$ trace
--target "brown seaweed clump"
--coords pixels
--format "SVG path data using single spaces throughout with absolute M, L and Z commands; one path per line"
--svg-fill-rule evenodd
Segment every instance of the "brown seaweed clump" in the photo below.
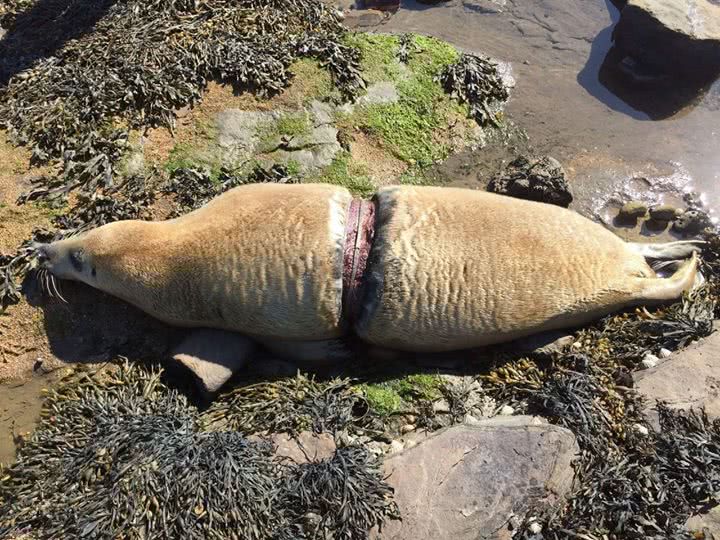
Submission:
M 466 53 L 462 55 L 458 62 L 448 67 L 440 74 L 439 79 L 446 92 L 462 103 L 467 103 L 470 108 L 470 113 L 479 125 L 484 126 L 491 124 L 499 128 L 500 105 L 505 103 L 509 98 L 509 91 L 498 71 L 497 63 L 493 62 L 490 58 Z
M 275 457 L 273 445 L 236 430 L 206 430 L 204 415 L 183 396 L 163 383 L 160 371 L 126 364 L 92 373 L 80 371 L 47 396 L 39 427 L 19 451 L 17 463 L 0 473 L 0 537 L 7 538 L 30 532 L 35 539 L 176 538 L 290 539 L 366 538 L 369 530 L 396 513 L 391 488 L 384 482 L 379 461 L 361 446 L 340 447 L 330 459 L 292 465 Z M 247 412 L 263 403 L 236 400 L 222 411 L 228 417 Z M 291 383 L 279 390 L 299 393 L 310 383 L 299 379 L 293 389 Z M 221 413 L 216 408 L 211 416 L 216 423 Z M 331 395 L 336 385 L 323 391 Z M 226 424 L 238 424 L 227 417 Z

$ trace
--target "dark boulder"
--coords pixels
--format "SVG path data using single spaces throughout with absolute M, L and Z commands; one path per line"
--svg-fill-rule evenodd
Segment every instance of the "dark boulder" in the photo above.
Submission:
M 621 12 L 621 17 L 613 33 L 616 47 L 624 54 L 629 56 L 643 70 L 668 74 L 694 80 L 713 81 L 720 73 L 720 5 L 709 0 L 627 0 Z
M 488 185 L 488 191 L 528 200 L 553 204 L 564 207 L 569 206 L 573 199 L 570 189 L 565 177 L 565 171 L 559 162 L 551 157 L 529 157 L 521 156 L 511 162 L 504 172 L 491 180 Z

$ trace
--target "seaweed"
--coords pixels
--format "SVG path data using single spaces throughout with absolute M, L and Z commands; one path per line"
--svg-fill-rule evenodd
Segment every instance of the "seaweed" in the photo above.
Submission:
M 236 388 L 220 396 L 209 408 L 203 417 L 211 429 L 230 429 L 251 434 L 259 431 L 297 433 L 308 430 L 318 433 L 323 432 L 337 433 L 348 430 L 361 431 L 372 423 L 368 413 L 368 406 L 362 395 L 353 388 L 349 380 L 339 379 L 322 383 L 299 373 L 296 377 L 273 382 L 264 382 Z
M 34 538 L 190 538 L 237 538 L 260 540 L 271 538 L 329 538 L 324 532 L 330 528 L 337 538 L 365 538 L 369 529 L 396 514 L 391 488 L 384 482 L 378 461 L 358 446 L 343 447 L 327 460 L 292 465 L 275 456 L 272 444 L 235 430 L 205 431 L 202 413 L 183 396 L 166 385 L 158 368 L 148 369 L 127 363 L 90 373 L 80 370 L 47 396 L 37 430 L 18 452 L 18 462 L 0 473 L 0 537 L 12 537 L 31 530 Z M 318 527 L 302 526 L 317 521 Z
M 32 147 L 32 164 L 61 163 L 61 173 L 41 175 L 18 203 L 39 200 L 54 206 L 62 206 L 72 191 L 80 192 L 72 214 L 55 224 L 60 228 L 52 234 L 36 234 L 13 255 L 0 257 L 0 309 L 18 301 L 21 289 L 18 284 L 33 267 L 33 245 L 42 238 L 56 240 L 114 220 L 141 217 L 154 192 L 134 190 L 134 179 L 119 179 L 116 168 L 128 148 L 129 130 L 163 126 L 173 130 L 177 111 L 198 102 L 210 80 L 230 84 L 238 91 L 250 91 L 265 97 L 282 91 L 291 82 L 290 64 L 303 57 L 315 58 L 329 72 L 343 99 L 352 100 L 365 85 L 360 70 L 359 51 L 344 44 L 345 31 L 335 10 L 312 0 L 277 0 L 141 1 L 105 2 L 102 6 L 90 0 L 75 0 L 53 19 L 64 36 L 53 36 L 56 48 L 26 65 L 28 40 L 39 38 L 38 49 L 43 49 L 38 30 L 48 24 L 46 11 L 58 6 L 18 0 L 3 4 L 0 16 L 13 38 L 0 41 L 1 72 L 9 78 L 0 88 L 0 128 L 6 129 L 13 143 Z M 190 188 L 178 214 L 243 181 L 289 181 L 288 171 L 275 168 L 268 171 L 254 170 L 247 179 L 226 174 L 219 187 L 195 193 L 203 199 L 189 203 Z M 73 30 L 67 13 L 98 19 L 86 33 Z M 179 181 L 204 182 L 183 171 L 169 188 L 180 192 Z
M 499 127 L 500 123 L 496 107 L 509 99 L 509 92 L 498 71 L 497 63 L 486 57 L 466 53 L 462 55 L 457 63 L 449 66 L 440 74 L 439 79 L 446 91 L 461 103 L 467 103 L 470 108 L 470 114 L 481 127 L 490 124 Z

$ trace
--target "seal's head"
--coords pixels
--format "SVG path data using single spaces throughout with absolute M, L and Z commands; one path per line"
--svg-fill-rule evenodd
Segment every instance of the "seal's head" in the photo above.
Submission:
M 106 292 L 136 302 L 144 294 L 140 289 L 156 284 L 158 267 L 152 268 L 146 263 L 150 260 L 147 256 L 148 250 L 152 251 L 152 225 L 144 222 L 124 221 L 106 225 L 74 237 L 39 246 L 37 251 L 41 269 L 45 269 L 54 277 L 65 280 L 79 281 Z

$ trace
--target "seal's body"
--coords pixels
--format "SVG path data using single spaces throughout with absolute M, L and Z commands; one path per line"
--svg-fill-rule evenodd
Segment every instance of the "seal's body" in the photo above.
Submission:
M 695 282 L 696 265 L 692 246 L 676 242 L 652 251 L 660 258 L 694 256 L 669 278 L 659 278 L 646 260 L 647 248 L 623 241 L 600 225 L 564 208 L 466 189 L 400 186 L 384 188 L 359 210 L 345 188 L 318 184 L 287 185 L 259 184 L 237 187 L 188 215 L 164 222 L 122 221 L 40 248 L 47 267 L 55 276 L 82 281 L 125 300 L 158 318 L 174 325 L 232 330 L 259 341 L 289 340 L 318 343 L 354 332 L 362 341 L 384 348 L 411 351 L 451 351 L 507 341 L 546 330 L 576 326 L 630 305 L 676 299 Z

